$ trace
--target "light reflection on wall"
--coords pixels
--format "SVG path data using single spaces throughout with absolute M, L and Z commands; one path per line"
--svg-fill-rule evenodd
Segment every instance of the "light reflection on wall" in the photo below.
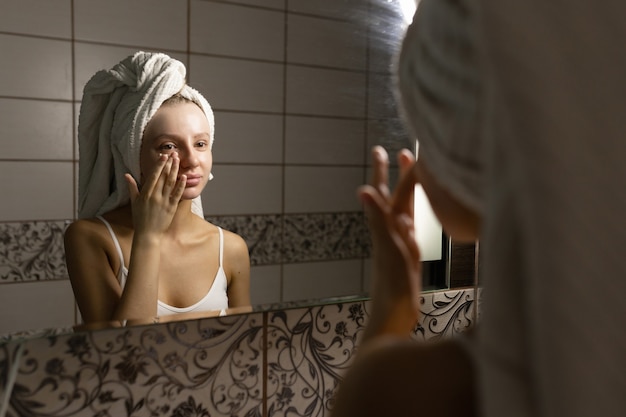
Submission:
M 415 188 L 414 199 L 415 229 L 416 237 L 419 246 L 422 261 L 430 261 L 442 259 L 442 235 L 443 231 L 440 223 L 436 217 L 421 185 L 417 184 Z M 416 156 L 418 151 L 418 143 L 416 140 Z
M 396 0 L 400 2 L 399 3 L 403 18 L 405 23 L 408 24 L 412 21 L 414 15 L 417 7 L 418 0 Z M 393 1 L 389 0 L 387 1 Z
M 421 261 L 433 261 L 442 259 L 442 227 L 435 215 L 421 185 L 418 184 L 415 188 L 414 199 L 415 227 L 417 241 L 420 248 Z M 397 2 L 405 24 L 409 25 L 412 21 L 417 8 L 417 4 L 419 0 L 387 0 L 388 3 Z M 418 141 L 416 141 L 415 148 L 417 157 L 418 147 Z

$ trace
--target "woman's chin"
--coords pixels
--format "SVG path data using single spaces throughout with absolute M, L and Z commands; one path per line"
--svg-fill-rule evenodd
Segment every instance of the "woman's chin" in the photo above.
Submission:
M 183 193 L 182 198 L 181 196 L 181 201 L 188 200 L 192 200 L 200 196 L 202 192 L 197 191 L 194 186 L 194 189 L 190 188 L 187 188 Z

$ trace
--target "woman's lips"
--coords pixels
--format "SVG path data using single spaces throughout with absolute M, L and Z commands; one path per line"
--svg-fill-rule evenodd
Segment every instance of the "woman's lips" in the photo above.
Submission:
M 187 175 L 186 186 L 187 187 L 193 187 L 199 185 L 201 181 L 202 177 L 203 176 L 195 175 Z

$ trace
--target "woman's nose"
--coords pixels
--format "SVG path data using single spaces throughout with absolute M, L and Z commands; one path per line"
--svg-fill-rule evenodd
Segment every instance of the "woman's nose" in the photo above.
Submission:
M 180 166 L 184 168 L 195 167 L 198 163 L 198 158 L 194 150 L 185 148 L 183 149 L 179 149 L 178 153 L 180 160 Z

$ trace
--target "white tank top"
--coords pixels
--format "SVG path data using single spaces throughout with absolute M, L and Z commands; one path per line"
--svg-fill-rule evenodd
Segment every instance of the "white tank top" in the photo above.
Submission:
M 157 312 L 157 316 L 162 316 L 180 313 L 210 311 L 220 310 L 223 314 L 228 307 L 227 284 L 227 279 L 223 267 L 223 233 L 222 229 L 218 227 L 219 235 L 220 239 L 219 244 L 219 267 L 216 276 L 212 285 L 208 292 L 201 300 L 194 304 L 186 307 L 175 307 L 158 300 Z M 107 228 L 112 238 L 120 260 L 120 268 L 117 274 L 117 278 L 123 290 L 127 279 L 128 270 L 124 263 L 124 259 L 120 244 L 110 224 L 101 216 L 97 216 L 104 224 Z

